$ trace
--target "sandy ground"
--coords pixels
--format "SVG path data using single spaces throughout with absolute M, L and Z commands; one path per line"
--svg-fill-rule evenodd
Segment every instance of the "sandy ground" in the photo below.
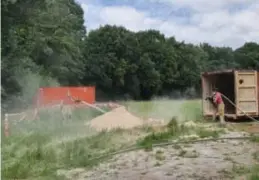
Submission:
M 159 120 L 150 118 L 145 120 L 138 117 L 134 115 L 127 111 L 125 107 L 121 106 L 112 110 L 111 111 L 104 114 L 93 119 L 89 122 L 88 122 L 84 125 L 88 125 L 93 128 L 99 131 L 104 130 L 110 130 L 115 128 L 130 129 L 134 128 L 135 127 L 139 127 L 144 125 L 148 125 L 152 126 L 164 124 L 164 120 Z
M 239 179 L 243 179 L 243 177 L 233 177 L 231 174 L 235 167 L 246 166 L 256 163 L 252 154 L 259 150 L 259 145 L 245 140 L 225 140 L 223 141 L 198 143 L 179 146 L 169 146 L 162 148 L 155 148 L 149 152 L 142 150 L 131 152 L 125 154 L 117 155 L 108 161 L 90 170 L 80 169 L 76 169 L 69 171 L 60 172 L 60 174 L 66 174 L 68 179 L 89 180 L 159 180 L 204 180 Z M 236 137 L 237 136 L 244 136 L 236 132 L 232 132 L 224 136 Z
M 119 128 L 130 129 L 139 126 L 143 125 L 143 120 L 133 115 L 127 111 L 125 107 L 122 106 L 104 114 L 93 119 L 88 123 L 85 125 L 89 125 L 93 128 L 100 131 L 101 130 L 109 130 L 115 128 Z

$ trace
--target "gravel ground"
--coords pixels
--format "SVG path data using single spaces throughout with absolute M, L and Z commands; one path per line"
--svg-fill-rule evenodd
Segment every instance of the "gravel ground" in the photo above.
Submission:
M 146 152 L 143 150 L 135 151 L 115 156 L 111 159 L 90 170 L 80 169 L 75 169 L 68 171 L 59 171 L 59 174 L 65 175 L 68 179 L 79 180 L 149 180 L 171 180 L 175 179 L 180 180 L 208 180 L 235 179 L 232 175 L 233 169 L 234 167 L 243 166 L 248 166 L 255 163 L 253 156 L 253 153 L 259 150 L 259 144 L 244 140 L 226 140 L 222 141 L 214 141 L 182 145 L 173 145 L 162 148 L 154 148 L 151 152 Z M 232 132 L 224 135 L 230 137 L 243 136 L 243 134 L 235 132 Z M 244 177 L 237 177 L 236 179 L 241 179 Z

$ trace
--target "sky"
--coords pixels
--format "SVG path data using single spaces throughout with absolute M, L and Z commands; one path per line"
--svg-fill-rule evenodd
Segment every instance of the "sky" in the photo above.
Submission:
M 154 29 L 164 33 L 167 37 L 174 36 L 179 41 L 184 41 L 188 43 L 192 43 L 197 44 L 205 42 L 215 46 L 229 46 L 235 49 L 241 46 L 248 41 L 259 42 L 259 0 L 174 0 L 77 0 L 83 9 L 84 13 L 85 25 L 88 32 L 106 24 L 123 26 L 132 31 L 136 32 L 140 30 Z

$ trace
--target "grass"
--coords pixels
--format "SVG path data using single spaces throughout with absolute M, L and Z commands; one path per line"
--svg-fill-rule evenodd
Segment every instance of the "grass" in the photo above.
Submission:
M 254 142 L 259 143 L 259 137 L 256 135 L 252 135 L 251 141 Z
M 6 179 L 50 179 L 52 178 L 57 179 L 56 174 L 56 169 L 84 166 L 90 166 L 94 163 L 88 160 L 92 157 L 100 154 L 106 150 L 111 151 L 114 146 L 112 142 L 113 136 L 123 133 L 119 130 L 115 130 L 111 132 L 102 132 L 98 134 L 90 128 L 84 125 L 85 122 L 101 114 L 90 109 L 81 109 L 75 109 L 72 114 L 72 119 L 63 120 L 60 111 L 54 110 L 47 110 L 41 111 L 39 115 L 40 119 L 32 121 L 25 120 L 16 124 L 10 124 L 11 136 L 2 140 L 2 162 L 4 165 L 1 170 L 2 172 L 2 176 Z
M 198 128 L 196 132 L 197 132 L 197 134 L 200 138 L 204 138 L 208 137 L 217 138 L 219 137 L 222 132 L 223 134 L 223 131 L 217 130 L 210 130 L 203 128 Z
M 259 166 L 258 164 L 254 165 L 250 166 L 252 167 L 238 166 L 234 164 L 232 169 L 234 176 L 242 176 L 240 175 L 246 176 L 248 180 L 259 180 Z
M 4 140 L 3 157 L 3 164 L 2 173 L 3 177 L 13 179 L 24 179 L 33 177 L 36 179 L 39 177 L 46 178 L 50 176 L 54 177 L 57 170 L 62 169 L 81 167 L 90 167 L 96 164 L 103 159 L 92 159 L 100 156 L 104 153 L 112 152 L 124 146 L 122 144 L 118 144 L 113 138 L 121 135 L 123 131 L 117 130 L 109 132 L 104 132 L 88 137 L 79 138 L 69 141 L 64 141 L 53 144 L 51 137 L 40 134 L 32 133 L 22 137 L 12 137 Z
M 169 122 L 173 116 L 177 118 L 178 120 L 183 121 L 190 120 L 194 121 L 201 120 L 202 118 L 201 100 L 177 100 L 163 99 L 159 99 L 161 100 L 145 101 L 130 101 L 123 103 L 127 108 L 128 110 L 129 111 L 144 119 L 150 118 L 159 119 L 164 119 L 168 121 Z
M 153 132 L 137 142 L 137 145 L 143 147 L 147 150 L 151 149 L 153 144 L 163 142 L 174 139 L 186 133 L 187 133 L 188 129 L 187 127 L 179 125 L 176 119 L 174 118 L 173 117 L 169 123 L 168 122 L 167 128 L 165 131 L 161 132 Z
M 10 120 L 10 132 L 12 136 L 20 135 L 37 132 L 38 133 L 43 134 L 47 136 L 54 137 L 60 137 L 83 134 L 84 135 L 86 131 L 89 134 L 86 130 L 84 123 L 101 114 L 100 112 L 91 110 L 92 109 L 81 108 L 77 108 L 79 109 L 74 109 L 72 112 L 72 118 L 70 119 L 66 119 L 64 120 L 60 110 L 58 109 L 49 109 L 43 110 L 39 112 L 39 119 L 37 120 L 25 120 L 16 124 L 14 123 L 15 121 Z
M 209 130 L 203 127 L 188 127 L 182 124 L 179 124 L 178 120 L 176 118 L 172 118 L 167 125 L 165 131 L 159 132 L 153 132 L 141 139 L 137 142 L 137 146 L 139 146 L 143 147 L 147 150 L 151 150 L 153 144 L 164 142 L 167 142 L 178 139 L 182 136 L 187 135 L 196 134 L 201 138 L 206 138 L 208 137 L 217 138 L 225 131 L 219 130 Z M 193 140 L 192 136 L 191 138 L 190 136 L 189 140 Z
M 161 161 L 165 160 L 165 156 L 163 152 L 161 151 L 157 151 L 155 154 L 155 158 L 157 161 Z
M 99 163 L 104 160 L 103 158 L 97 159 L 92 159 L 98 157 L 104 153 L 113 152 L 126 146 L 129 144 L 128 136 L 135 136 L 140 132 L 147 135 L 136 142 L 137 146 L 145 147 L 148 149 L 152 147 L 152 144 L 176 139 L 183 135 L 192 133 L 198 129 L 183 126 L 179 124 L 179 121 L 191 120 L 196 121 L 201 120 L 201 110 L 200 101 L 168 101 L 136 102 L 126 102 L 127 108 L 132 112 L 140 116 L 145 117 L 160 118 L 168 120 L 168 124 L 164 131 L 159 132 L 155 132 L 149 127 L 144 127 L 134 130 L 138 132 L 132 132 L 124 130 L 118 129 L 108 132 L 104 131 L 98 134 L 90 128 L 84 125 L 85 122 L 99 115 L 99 112 L 88 109 L 81 108 L 74 110 L 71 119 L 63 120 L 59 111 L 54 110 L 42 111 L 39 120 L 31 121 L 24 121 L 17 124 L 11 124 L 11 136 L 7 138 L 3 138 L 2 145 L 2 177 L 5 179 L 59 179 L 66 179 L 56 175 L 57 170 L 62 169 L 68 169 L 82 167 L 91 167 Z M 211 132 L 200 129 L 199 133 L 200 137 L 215 136 L 216 132 Z M 164 159 L 158 155 L 158 159 Z

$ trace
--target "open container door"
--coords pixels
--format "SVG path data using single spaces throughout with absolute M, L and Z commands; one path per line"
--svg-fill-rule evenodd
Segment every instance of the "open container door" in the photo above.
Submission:
M 208 97 L 211 94 L 212 88 L 208 78 L 207 77 L 202 75 L 202 104 L 203 114 L 204 118 L 206 116 L 212 116 L 213 112 L 213 108 L 211 103 L 209 101 L 205 100 L 207 96 Z
M 258 98 L 257 79 L 257 71 L 235 71 L 235 78 L 236 90 L 235 88 L 236 94 L 236 104 L 238 108 L 236 108 L 236 115 L 239 116 L 245 116 L 244 112 L 249 115 L 253 116 L 257 116 L 258 114 Z

